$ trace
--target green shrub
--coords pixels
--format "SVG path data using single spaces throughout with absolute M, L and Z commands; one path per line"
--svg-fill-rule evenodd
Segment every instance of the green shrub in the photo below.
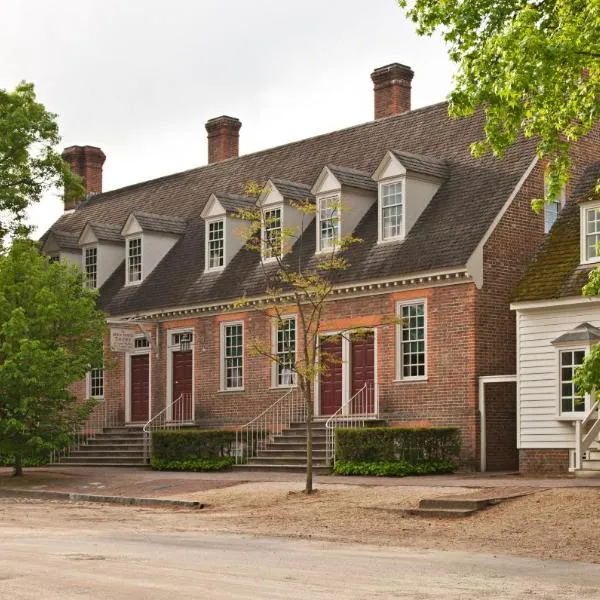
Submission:
M 158 464 L 165 464 L 175 462 L 182 464 L 187 461 L 207 460 L 214 462 L 226 458 L 232 458 L 235 454 L 235 442 L 236 436 L 235 431 L 221 430 L 177 429 L 179 430 L 163 430 L 152 433 L 152 464 L 156 460 Z
M 209 459 L 204 459 L 200 458 L 196 459 L 176 460 L 165 460 L 152 457 L 151 462 L 152 469 L 167 471 L 216 471 L 226 469 L 235 463 L 233 458 Z
M 453 427 L 422 427 L 416 428 L 384 427 L 373 428 L 351 429 L 340 428 L 336 430 L 336 457 L 338 461 L 347 461 L 355 463 L 394 463 L 400 461 L 413 465 L 446 461 L 455 462 L 459 456 L 461 445 L 460 431 Z
M 45 453 L 35 456 L 24 456 L 22 459 L 22 467 L 32 467 L 43 466 L 49 464 L 50 456 L 49 458 L 49 453 Z M 14 464 L 14 456 L 4 455 L 0 455 L 0 466 L 8 466 L 12 467 Z
M 437 473 L 450 473 L 456 471 L 456 463 L 450 460 L 434 461 L 412 464 L 402 460 L 396 461 L 378 461 L 370 462 L 348 461 L 343 461 L 337 460 L 334 469 L 334 473 L 341 475 L 358 475 L 400 477 L 411 475 L 421 475 Z

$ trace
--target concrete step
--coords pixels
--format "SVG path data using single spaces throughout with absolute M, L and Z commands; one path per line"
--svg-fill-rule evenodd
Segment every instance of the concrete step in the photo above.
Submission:
M 144 467 L 151 468 L 146 463 L 132 462 L 127 463 L 127 462 L 120 463 L 104 462 L 100 464 L 93 462 L 82 462 L 70 463 L 65 460 L 61 460 L 59 464 L 63 464 L 67 465 L 71 467 L 96 467 L 100 466 L 104 467 L 135 468 L 139 469 L 139 468 Z
M 301 441 L 281 439 L 281 440 L 275 442 L 269 443 L 269 448 L 285 450 L 302 449 L 306 450 L 306 440 Z M 312 443 L 313 450 L 326 450 L 326 441 L 320 441 L 313 440 L 313 445 Z
M 582 465 L 583 469 L 587 470 L 600 471 L 600 459 L 596 459 L 592 460 L 588 459 L 586 459 L 582 461 Z
M 105 456 L 126 457 L 134 457 L 143 456 L 143 451 L 135 450 L 108 449 L 104 450 L 99 450 L 86 447 L 83 447 L 76 450 L 72 451 L 71 456 L 92 456 L 101 457 Z
M 478 509 L 458 508 L 417 508 L 413 509 L 406 509 L 405 512 L 410 515 L 432 517 L 453 518 L 458 518 L 470 516 L 478 511 Z
M 142 465 L 146 463 L 143 457 L 137 457 L 133 456 L 129 457 L 117 457 L 113 456 L 107 457 L 103 456 L 99 457 L 95 456 L 79 455 L 75 456 L 71 455 L 60 460 L 60 464 L 67 464 L 76 465 L 87 464 L 97 466 L 106 466 L 115 464 Z
M 587 469 L 584 464 L 583 469 L 574 471 L 575 478 L 600 478 L 600 471 L 595 469 Z
M 281 466 L 297 466 L 301 467 L 306 464 L 306 457 L 277 457 L 267 456 L 265 457 L 253 457 L 249 459 L 248 464 L 259 465 L 277 464 Z M 321 459 L 313 458 L 313 465 L 324 466 L 328 466 L 324 458 Z
M 306 435 L 302 433 L 293 433 L 287 432 L 282 434 L 281 434 L 274 437 L 274 442 L 284 442 L 306 443 Z M 313 433 L 313 443 L 326 443 L 326 433 Z
M 138 449 L 143 448 L 145 444 L 144 440 L 122 440 L 94 439 L 86 440 L 85 446 L 92 448 L 121 448 L 125 449 L 129 448 L 134 449 Z
M 305 448 L 303 449 L 280 449 L 270 446 L 264 450 L 260 450 L 257 454 L 258 457 L 305 457 L 307 453 Z M 325 458 L 326 454 L 325 449 L 321 450 L 315 450 L 313 447 L 313 458 Z

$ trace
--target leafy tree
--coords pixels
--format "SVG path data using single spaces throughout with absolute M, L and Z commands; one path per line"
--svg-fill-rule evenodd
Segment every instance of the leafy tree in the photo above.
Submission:
M 105 329 L 104 315 L 96 309 L 96 292 L 83 287 L 82 273 L 75 266 L 49 260 L 40 254 L 35 243 L 27 239 L 19 238 L 14 240 L 8 252 L 0 256 L 0 454 L 14 456 L 14 475 L 22 475 L 21 460 L 22 456 L 63 448 L 94 406 L 93 400 L 79 405 L 68 388 L 73 383 L 84 378 L 91 365 L 102 365 L 102 341 Z
M 313 493 L 312 447 L 312 426 L 314 415 L 314 383 L 320 373 L 326 372 L 336 363 L 336 359 L 321 348 L 323 316 L 326 304 L 334 292 L 336 278 L 350 267 L 344 255 L 349 247 L 362 241 L 352 236 L 345 236 L 333 244 L 331 248 L 305 263 L 302 259 L 292 260 L 290 252 L 302 233 L 293 228 L 283 228 L 267 233 L 273 223 L 269 211 L 258 206 L 254 209 L 238 211 L 239 217 L 249 224 L 244 234 L 247 248 L 270 257 L 275 264 L 267 266 L 261 261 L 267 293 L 263 312 L 280 327 L 286 321 L 286 315 L 296 314 L 296 344 L 287 346 L 283 353 L 274 353 L 272 347 L 261 340 L 251 340 L 252 348 L 256 353 L 267 357 L 274 363 L 282 366 L 292 375 L 304 400 L 306 419 L 307 449 L 307 464 L 305 490 L 307 494 Z M 306 219 L 312 219 L 315 213 L 315 204 L 307 200 L 293 203 L 294 207 L 303 213 Z M 264 188 L 256 183 L 251 183 L 247 188 L 247 195 L 258 200 Z M 365 334 L 364 328 L 354 328 L 336 335 L 359 337 Z M 339 219 L 342 207 L 341 203 L 330 207 L 332 218 Z M 247 302 L 242 298 L 236 304 L 241 307 Z
M 485 114 L 485 138 L 472 146 L 475 156 L 490 151 L 500 156 L 514 143 L 520 134 L 538 137 L 538 154 L 549 161 L 547 198 L 557 198 L 568 177 L 570 163 L 568 153 L 570 144 L 589 132 L 600 116 L 600 0 L 398 0 L 400 5 L 417 25 L 419 34 L 428 35 L 439 29 L 449 47 L 449 56 L 458 66 L 454 89 L 450 95 L 450 114 L 458 117 L 470 115 L 481 106 Z M 539 210 L 544 204 L 538 200 L 532 204 Z
M 12 92 L 0 89 L 0 241 L 7 232 L 18 230 L 23 231 L 25 211 L 28 206 L 39 201 L 43 194 L 56 186 L 65 187 L 69 197 L 82 197 L 84 191 L 79 177 L 72 174 L 70 168 L 55 149 L 60 140 L 55 114 L 48 112 L 42 103 L 37 102 L 33 84 L 22 82 Z

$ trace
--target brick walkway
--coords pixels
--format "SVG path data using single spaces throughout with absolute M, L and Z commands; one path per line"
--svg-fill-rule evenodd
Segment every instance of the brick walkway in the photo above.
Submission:
M 145 469 L 91 468 L 55 466 L 51 467 L 26 469 L 24 478 L 12 478 L 10 469 L 0 467 L 0 487 L 24 489 L 106 494 L 121 496 L 151 497 L 168 495 L 172 497 L 215 488 L 227 487 L 247 482 L 303 482 L 304 474 L 237 471 L 233 470 L 219 473 L 194 473 L 160 472 Z M 336 484 L 366 486 L 399 486 L 488 488 L 492 489 L 523 488 L 537 489 L 583 487 L 600 487 L 600 479 L 550 478 L 526 478 L 515 475 L 458 474 L 399 478 L 316 476 L 316 484 Z

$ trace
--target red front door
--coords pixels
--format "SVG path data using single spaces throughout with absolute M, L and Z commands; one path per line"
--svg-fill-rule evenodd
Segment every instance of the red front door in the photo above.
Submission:
M 341 337 L 325 338 L 321 341 L 321 355 L 324 360 L 325 371 L 320 374 L 320 415 L 330 415 L 336 412 L 342 405 L 342 390 L 343 374 L 342 351 L 342 340 Z
M 351 397 L 354 397 L 366 385 L 366 390 L 356 397 L 351 408 L 352 414 L 369 414 L 373 412 L 374 406 L 375 356 L 374 333 L 372 332 L 368 334 L 355 337 L 351 340 L 351 359 L 350 363 L 351 373 Z
M 135 355 L 131 356 L 131 382 L 130 386 L 131 418 L 131 422 L 146 422 L 149 418 L 150 401 L 149 392 L 149 354 L 144 354 L 140 355 Z
M 173 402 L 183 395 L 182 399 L 176 402 L 173 407 L 172 416 L 172 420 L 183 421 L 192 421 L 192 374 L 193 370 L 192 351 L 179 351 L 173 352 L 173 377 L 172 398 Z

